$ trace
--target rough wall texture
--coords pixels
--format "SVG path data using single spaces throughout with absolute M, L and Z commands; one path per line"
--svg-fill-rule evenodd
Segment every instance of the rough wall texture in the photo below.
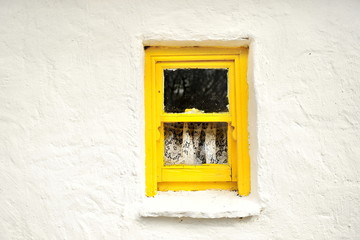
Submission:
M 360 80 L 360 1 L 221 1 L 205 0 L 195 1 L 135 0 L 23 1 L 1 0 L 0 8 L 0 239 L 285 239 L 358 239 L 360 232 L 360 143 Z M 144 193 L 143 43 L 161 44 L 218 45 L 237 44 L 244 37 L 250 37 L 250 117 L 251 155 L 255 171 L 253 175 L 254 189 L 262 198 L 265 208 L 259 216 L 241 219 L 210 219 L 142 218 L 138 216 Z M 173 42 L 190 39 L 189 43 Z

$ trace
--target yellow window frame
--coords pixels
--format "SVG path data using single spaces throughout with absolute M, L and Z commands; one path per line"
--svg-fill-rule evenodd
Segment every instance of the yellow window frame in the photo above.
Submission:
M 213 48 L 191 47 L 178 48 L 174 47 L 148 47 L 145 52 L 145 134 L 146 156 L 146 196 L 155 196 L 157 191 L 202 190 L 212 189 L 237 190 L 240 196 L 244 196 L 250 194 L 250 162 L 248 145 L 247 116 L 248 99 L 247 70 L 248 49 L 244 47 L 240 48 Z M 164 113 L 163 69 L 175 69 L 178 68 L 228 68 L 228 82 L 229 113 L 196 113 L 192 114 L 174 113 Z M 228 122 L 228 164 L 176 165 L 164 166 L 164 125 L 168 122 Z

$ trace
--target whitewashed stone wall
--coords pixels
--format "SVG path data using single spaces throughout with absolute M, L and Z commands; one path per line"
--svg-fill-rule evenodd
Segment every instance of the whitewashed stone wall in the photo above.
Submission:
M 197 1 L 83 0 L 1 0 L 0 5 L 0 239 L 267 239 L 359 239 L 360 233 L 360 56 L 360 1 L 249 1 L 224 1 L 202 0 Z M 144 146 L 143 45 L 216 46 L 236 46 L 250 43 L 249 83 L 250 87 L 250 143 L 253 172 L 253 193 L 261 202 L 263 209 L 260 215 L 241 219 L 147 218 L 138 215 L 144 201 Z

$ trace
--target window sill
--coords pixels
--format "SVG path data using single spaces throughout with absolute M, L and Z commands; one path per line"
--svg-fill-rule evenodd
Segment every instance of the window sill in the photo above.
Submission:
M 154 198 L 146 198 L 144 201 L 143 207 L 140 213 L 142 217 L 179 217 L 200 218 L 239 218 L 259 215 L 261 210 L 261 205 L 257 200 L 251 197 L 241 197 L 237 196 L 236 192 L 222 191 L 204 191 L 188 192 L 182 191 L 184 192 L 159 192 Z

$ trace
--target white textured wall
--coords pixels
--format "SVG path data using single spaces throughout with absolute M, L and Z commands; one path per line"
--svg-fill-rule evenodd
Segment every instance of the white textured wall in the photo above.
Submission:
M 360 56 L 360 1 L 221 1 L 207 0 L 191 1 L 77 0 L 55 0 L 23 1 L 1 0 L 0 5 L 0 239 L 266 239 L 359 239 L 360 233 Z M 144 193 L 143 43 L 160 44 L 179 44 L 171 40 L 201 41 L 195 45 L 229 45 L 225 42 L 231 39 L 236 46 L 244 36 L 251 39 L 250 101 L 251 157 L 257 174 L 253 176 L 254 185 L 265 206 L 260 216 L 241 219 L 208 219 L 141 218 L 138 213 Z

